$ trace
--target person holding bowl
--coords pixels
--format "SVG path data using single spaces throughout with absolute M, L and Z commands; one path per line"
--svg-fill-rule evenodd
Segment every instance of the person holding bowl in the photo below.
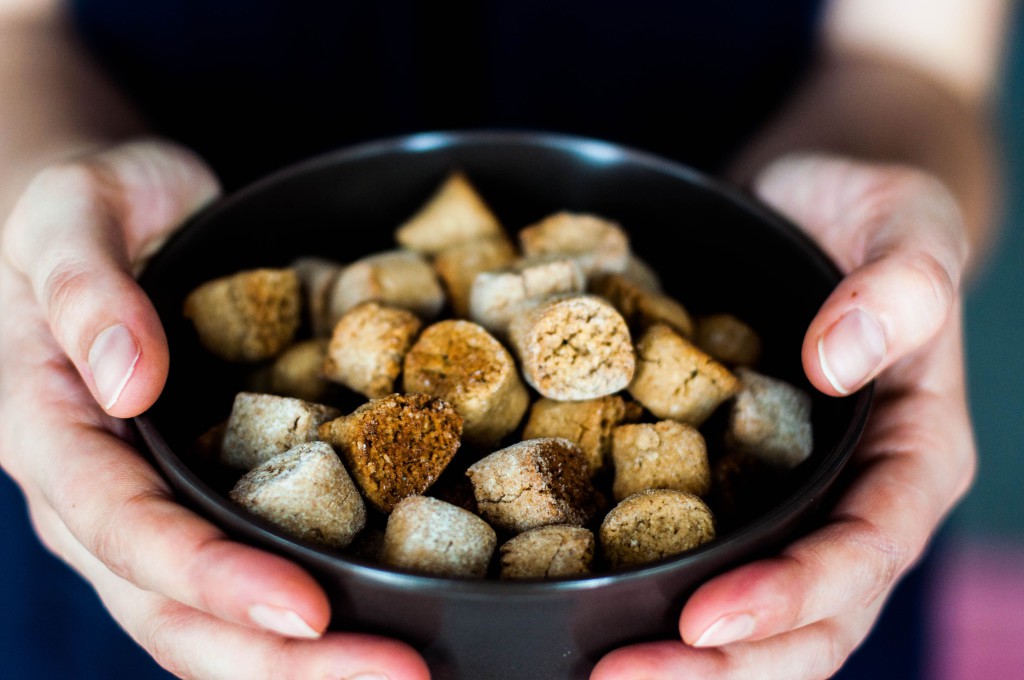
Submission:
M 820 678 L 834 674 L 868 634 L 891 592 L 970 484 L 976 462 L 964 383 L 961 288 L 993 224 L 995 173 L 984 113 L 993 90 L 1008 3 L 1003 0 L 838 0 L 783 3 L 670 3 L 624 9 L 609 3 L 457 3 L 443 10 L 337 4 L 286 8 L 283 2 L 238 3 L 0 0 L 0 214 L 4 215 L 0 277 L 0 464 L 22 491 L 40 540 L 91 584 L 115 620 L 165 668 L 185 678 L 424 678 L 429 672 L 416 651 L 401 643 L 368 634 L 325 632 L 330 616 L 327 598 L 311 576 L 282 558 L 230 541 L 211 524 L 173 501 L 168 486 L 135 449 L 124 421 L 154 403 L 167 375 L 169 356 L 159 320 L 132 274 L 178 225 L 221 192 L 281 164 L 341 144 L 417 129 L 491 126 L 560 129 L 642 147 L 731 177 L 807 230 L 847 274 L 806 331 L 802 362 L 812 384 L 827 395 L 844 396 L 877 379 L 875 412 L 852 462 L 857 474 L 822 526 L 772 557 L 739 567 L 702 585 L 680 613 L 680 639 L 616 649 L 597 665 L 592 677 Z

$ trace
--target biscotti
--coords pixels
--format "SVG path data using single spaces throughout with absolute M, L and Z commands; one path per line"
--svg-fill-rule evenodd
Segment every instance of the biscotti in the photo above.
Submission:
M 483 520 L 466 510 L 437 499 L 423 496 L 411 496 L 399 501 L 388 518 L 380 559 L 385 564 L 417 572 L 456 577 L 481 577 L 485 575 L 497 542 L 495 531 Z
M 333 549 L 345 548 L 363 528 L 366 521 L 365 505 L 351 478 L 331 446 L 323 442 L 311 442 L 298 445 L 265 461 L 240 478 L 230 493 L 230 498 L 248 511 L 276 525 L 290 535 Z
M 579 293 L 585 289 L 585 277 L 576 262 L 567 257 L 529 259 L 518 261 L 506 269 L 479 273 L 474 279 L 469 293 L 469 315 L 471 319 L 499 336 L 504 337 L 512 320 L 520 315 L 526 303 L 562 293 Z
M 761 350 L 761 339 L 752 327 L 734 315 L 725 313 L 702 316 L 697 319 L 693 340 L 696 345 L 719 361 L 734 366 L 754 367 L 760 358 Z
M 627 418 L 627 409 L 624 400 L 619 395 L 609 395 L 594 399 L 579 401 L 560 401 L 544 398 L 537 400 L 532 406 L 529 417 L 522 434 L 523 439 L 550 437 L 561 437 L 574 442 L 585 457 L 592 475 L 603 469 L 610 456 L 613 429 Z
M 270 365 L 255 373 L 250 385 L 250 391 L 291 397 L 311 402 L 319 402 L 327 396 L 331 388 L 331 383 L 323 375 L 324 362 L 327 352 L 328 341 L 321 338 L 313 338 L 294 343 L 279 354 Z
M 760 458 L 769 464 L 787 468 L 795 467 L 810 456 L 813 445 L 812 428 L 810 418 L 811 400 L 807 393 L 779 379 L 766 376 L 750 369 L 740 368 L 736 371 L 742 385 L 730 410 L 727 440 L 730 445 Z
M 555 437 L 523 441 L 489 455 L 470 466 L 466 473 L 472 481 L 478 508 L 485 519 L 494 526 L 515 533 L 550 524 L 583 525 L 595 511 L 593 488 L 588 468 L 577 447 L 570 441 Z
M 592 295 L 570 295 L 547 298 L 523 309 L 509 327 L 510 341 L 516 352 L 525 380 L 543 396 L 558 400 L 579 400 L 592 399 L 615 393 L 629 385 L 634 375 L 635 359 L 629 331 L 621 315 L 607 301 Z
M 635 493 L 649 489 L 674 489 L 691 493 L 698 496 L 705 496 L 710 489 L 711 475 L 705 438 L 694 426 L 667 420 L 655 423 L 627 424 L 614 429 L 611 455 L 614 463 L 613 496 L 618 502 Z
M 389 512 L 405 497 L 422 494 L 433 484 L 459 448 L 461 440 L 462 419 L 450 404 L 425 394 L 395 395 L 369 401 L 350 414 L 324 423 L 319 429 L 320 438 L 335 447 L 368 502 L 381 512 Z
M 503 231 L 497 219 L 464 175 L 458 171 L 451 174 L 424 205 L 411 217 L 396 229 L 396 241 L 402 246 L 427 254 L 434 254 L 461 243 L 475 240 L 503 236 Z
M 605 517 L 600 528 L 601 553 L 612 567 L 638 566 L 691 550 L 715 538 L 715 523 L 710 509 L 699 497 L 685 492 L 665 489 L 655 489 L 641 492 L 628 497 L 615 506 Z
M 410 251 L 395 250 L 367 256 L 352 263 L 343 270 L 337 279 L 331 294 L 331 308 L 337 313 L 343 314 L 362 302 L 372 301 L 409 310 L 424 320 L 434 319 L 441 310 L 445 301 L 444 293 L 431 265 L 420 254 Z
M 318 427 L 341 413 L 335 408 L 298 399 L 273 395 L 242 392 L 236 395 L 223 439 L 220 460 L 227 466 L 244 470 L 248 470 L 298 444 L 318 440 Z
M 585 275 L 589 276 L 599 272 L 620 272 L 627 268 L 630 253 L 628 237 L 618 224 L 594 215 L 565 212 L 559 212 L 521 230 L 518 237 L 525 256 L 545 256 L 549 255 L 570 256 L 577 262 Z
M 370 301 L 357 305 L 342 316 L 333 330 L 322 368 L 324 376 L 372 399 L 385 396 L 395 391 L 395 383 L 401 371 L 405 356 L 423 325 L 415 314 L 406 310 Z
M 664 324 L 654 324 L 637 341 L 637 365 L 635 374 L 628 388 L 631 395 L 659 418 L 676 420 L 699 426 L 725 401 L 736 394 L 739 389 L 739 380 L 722 365 Z
M 403 380 L 404 392 L 429 394 L 449 402 L 463 418 L 463 436 L 468 443 L 484 446 L 496 444 L 517 427 L 529 404 L 529 398 L 512 357 L 502 345 L 482 327 L 472 322 L 460 320 L 445 320 L 427 327 L 405 356 Z
M 505 269 L 515 261 L 517 255 L 514 247 L 504 236 L 474 240 L 448 247 L 437 254 L 433 262 L 435 270 L 447 290 L 450 303 L 455 316 L 461 318 L 469 318 L 471 290 L 478 274 Z
M 240 362 L 255 362 L 273 357 L 292 342 L 301 320 L 301 297 L 298 277 L 292 269 L 254 269 L 208 281 L 191 292 L 184 301 L 184 315 L 193 322 L 200 341 L 209 351 L 226 360 Z
M 548 579 L 588 575 L 591 571 L 595 549 L 595 538 L 590 530 L 582 527 L 563 525 L 548 525 L 529 530 L 515 536 L 503 544 L 500 549 L 501 562 L 500 579 Z

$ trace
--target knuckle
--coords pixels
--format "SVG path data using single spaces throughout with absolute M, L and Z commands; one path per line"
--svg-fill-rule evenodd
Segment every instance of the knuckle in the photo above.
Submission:
M 899 541 L 892 538 L 876 524 L 866 519 L 859 519 L 857 528 L 858 534 L 857 543 L 868 550 L 868 573 L 865 581 L 870 585 L 859 605 L 866 608 L 872 604 L 894 584 L 897 578 L 909 561 L 909 549 Z
M 921 251 L 917 251 L 911 256 L 902 259 L 901 264 L 904 270 L 908 288 L 917 292 L 917 295 L 929 301 L 931 305 L 944 318 L 952 307 L 957 296 L 957 284 L 954 280 L 948 267 L 933 254 Z
M 117 198 L 116 181 L 111 173 L 93 157 L 55 163 L 35 174 L 21 194 L 8 218 L 7 226 L 4 230 L 3 249 L 19 270 L 25 271 L 33 262 L 32 254 L 38 249 L 38 239 L 45 237 L 37 226 L 40 220 L 53 219 L 55 205 L 64 214 L 95 215 L 107 212 Z
M 194 613 L 178 603 L 171 601 L 164 601 L 154 607 L 146 627 L 139 635 L 139 643 L 161 667 L 183 680 L 199 679 L 200 675 L 190 660 L 190 655 L 181 652 L 181 638 L 186 629 L 190 626 L 194 618 Z
M 40 542 L 46 550 L 59 559 L 70 564 L 62 545 L 55 535 L 54 531 L 46 517 L 48 513 L 40 509 L 37 503 L 28 498 L 27 503 L 30 522 L 33 530 Z
M 60 162 L 49 166 L 40 171 L 30 182 L 27 193 L 32 194 L 38 193 L 44 196 L 51 197 L 56 195 L 91 198 L 98 198 L 103 184 L 102 173 L 98 170 L 98 166 L 86 160 L 77 160 Z
M 135 583 L 135 541 L 132 537 L 135 527 L 139 524 L 138 517 L 153 500 L 155 494 L 150 490 L 144 490 L 129 497 L 116 508 L 100 526 L 90 541 L 90 548 L 94 555 L 114 573 L 130 582 Z
M 70 319 L 74 317 L 76 310 L 80 309 L 80 302 L 93 286 L 94 276 L 83 262 L 75 260 L 65 260 L 55 265 L 46 276 L 42 285 L 42 289 L 52 327 L 58 331 L 68 325 Z
M 65 200 L 77 202 L 83 206 L 99 210 L 111 207 L 120 193 L 120 183 L 111 168 L 98 157 L 82 157 L 82 158 L 55 163 L 41 170 L 29 184 L 26 194 L 49 200 L 59 197 Z
M 841 668 L 844 664 L 852 650 L 846 642 L 843 635 L 838 634 L 830 625 L 830 629 L 826 635 L 827 640 L 823 654 L 823 672 L 816 676 L 822 680 L 833 677 Z
M 901 207 L 921 183 L 918 171 L 900 166 L 887 166 L 866 174 L 866 179 L 853 197 L 858 207 L 859 218 L 870 224 L 874 224 L 886 221 L 896 211 Z

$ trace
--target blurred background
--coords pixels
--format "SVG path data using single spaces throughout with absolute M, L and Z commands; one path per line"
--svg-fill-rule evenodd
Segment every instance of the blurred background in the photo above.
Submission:
M 966 319 L 969 396 L 974 419 L 980 464 L 976 484 L 952 517 L 940 542 L 941 564 L 932 586 L 933 628 L 928 652 L 935 680 L 1024 678 L 1024 456 L 1020 455 L 1024 437 L 1024 400 L 1020 397 L 1024 379 L 1024 179 L 1024 10 L 1018 2 L 996 115 L 1006 175 L 1004 185 L 1005 207 L 1001 237 L 967 291 Z

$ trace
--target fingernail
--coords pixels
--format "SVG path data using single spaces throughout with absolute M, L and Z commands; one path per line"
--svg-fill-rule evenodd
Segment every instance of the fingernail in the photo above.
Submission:
M 312 628 L 294 611 L 263 604 L 257 604 L 250 607 L 248 612 L 250 618 L 257 626 L 278 634 L 290 637 L 303 638 L 319 638 L 320 634 Z
M 361 673 L 356 675 L 345 678 L 342 680 L 389 680 L 388 676 L 378 673 Z
M 723 616 L 706 629 L 693 644 L 694 647 L 716 647 L 745 639 L 753 633 L 755 624 L 754 618 L 748 614 L 743 613 Z
M 818 350 L 820 365 L 825 376 L 833 387 L 842 394 L 849 394 L 861 385 L 882 362 L 886 354 L 886 344 L 884 332 L 874 317 L 860 309 L 855 309 L 844 315 L 819 339 Z
M 139 345 L 132 333 L 122 323 L 103 330 L 95 339 L 89 351 L 87 359 L 96 388 L 104 408 L 108 410 L 116 404 L 133 373 L 141 352 Z

